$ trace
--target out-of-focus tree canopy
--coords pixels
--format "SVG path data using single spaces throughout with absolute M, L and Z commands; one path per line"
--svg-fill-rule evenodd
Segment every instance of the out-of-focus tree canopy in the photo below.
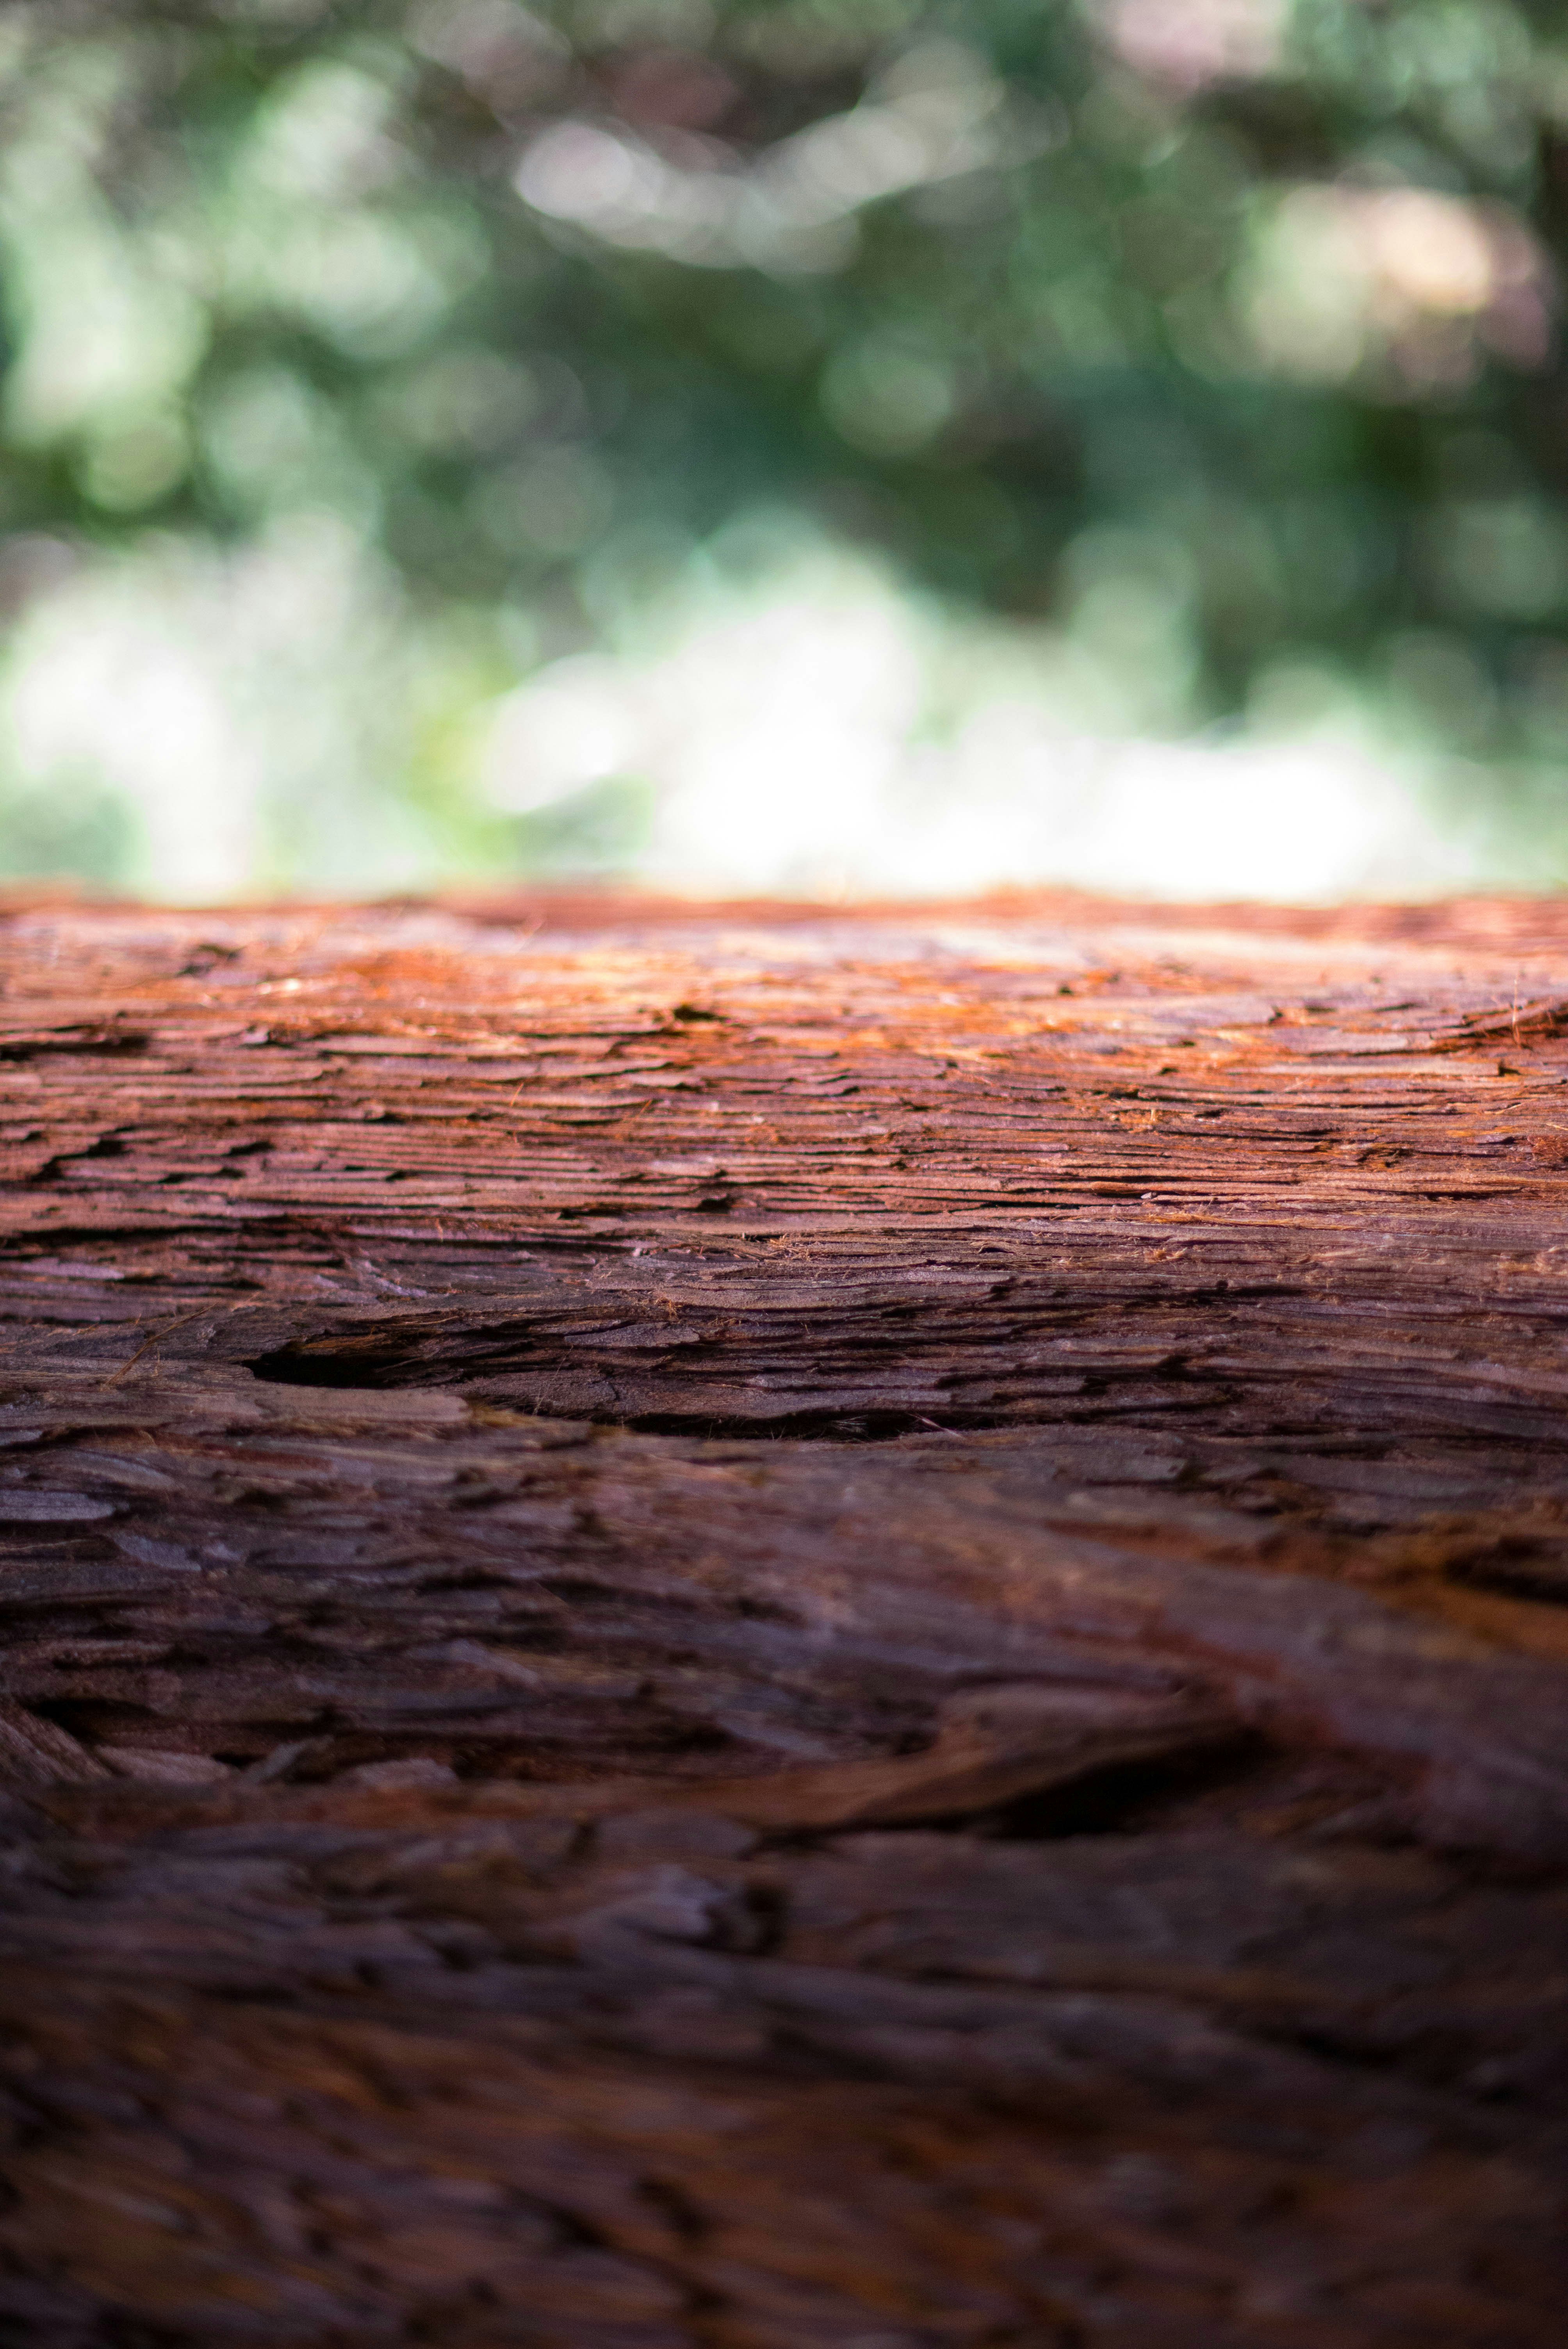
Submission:
M 546 651 L 590 642 L 619 599 L 656 593 L 688 548 L 736 515 L 784 504 L 875 546 L 936 593 L 1010 614 L 1047 615 L 1100 593 L 1112 632 L 1178 604 L 1187 616 L 1186 718 L 1222 719 L 1286 648 L 1360 665 L 1444 740 L 1478 756 L 1553 760 L 1568 742 L 1568 382 L 1557 326 L 1558 258 L 1568 240 L 1568 24 L 1541 0 L 15 0 L 0 18 L 0 253 L 5 306 L 0 585 L 15 608 L 81 546 L 170 533 L 234 542 L 294 512 L 339 514 L 432 611 L 531 613 Z

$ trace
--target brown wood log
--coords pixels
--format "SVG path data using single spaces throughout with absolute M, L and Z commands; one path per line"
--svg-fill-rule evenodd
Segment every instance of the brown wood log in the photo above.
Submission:
M 1568 908 L 1547 903 L 1321 912 L 1132 907 L 1061 897 L 858 911 L 554 899 L 191 913 L 14 899 L 0 927 L 5 1313 L 0 1399 L 1 2340 L 51 2349 L 1556 2349 L 1568 2254 Z

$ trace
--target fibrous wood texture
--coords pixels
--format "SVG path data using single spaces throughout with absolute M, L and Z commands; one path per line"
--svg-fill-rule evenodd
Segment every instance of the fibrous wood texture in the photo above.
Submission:
M 1312 916 L 1035 902 L 861 913 L 555 902 L 194 915 L 15 903 L 4 926 L 5 1359 L 0 1400 L 3 2340 L 50 2349 L 1543 2349 L 1563 2340 L 1568 2062 L 1568 909 L 1496 905 Z

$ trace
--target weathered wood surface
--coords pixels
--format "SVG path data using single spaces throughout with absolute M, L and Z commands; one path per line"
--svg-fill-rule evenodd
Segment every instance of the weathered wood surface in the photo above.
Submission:
M 555 902 L 190 916 L 15 902 L 2 930 L 5 1353 L 0 1403 L 1 2064 L 9 2198 L 0 2220 L 0 2340 L 54 2349 L 432 2343 L 481 2349 L 1556 2349 L 1568 2260 L 1568 907 L 1493 905 L 1309 916 L 1034 902 L 857 914 Z

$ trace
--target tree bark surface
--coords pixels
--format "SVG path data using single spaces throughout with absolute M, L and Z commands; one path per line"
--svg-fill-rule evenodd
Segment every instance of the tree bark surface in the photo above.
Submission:
M 0 926 L 5 1360 L 0 1371 L 0 2340 L 51 2349 L 1557 2349 L 1568 2263 L 1568 909 L 1550 903 L 1340 911 L 1142 907 L 1059 897 L 848 910 L 557 898 L 211 913 L 13 899 Z

